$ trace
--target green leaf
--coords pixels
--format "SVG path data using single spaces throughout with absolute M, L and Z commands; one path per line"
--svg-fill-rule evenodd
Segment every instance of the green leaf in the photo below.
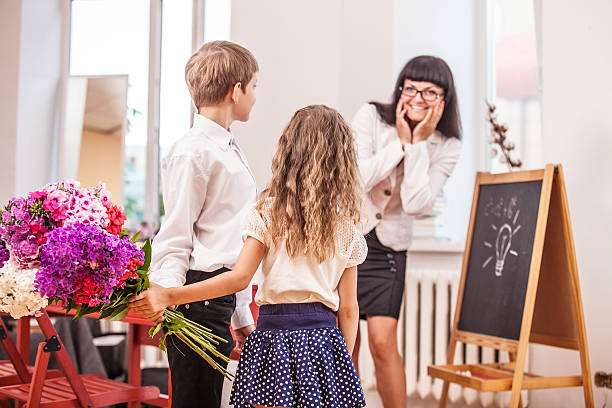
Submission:
M 109 317 L 114 311 L 114 309 L 110 308 L 106 308 L 108 309 L 103 310 L 101 314 L 100 315 L 99 320 L 105 319 Z
M 108 320 L 113 321 L 117 321 L 121 320 L 126 317 L 129 311 L 129 307 L 125 306 L 121 306 L 123 307 L 116 308 L 113 312 L 108 319 Z
M 152 338 L 160 331 L 162 327 L 161 323 L 153 327 L 149 330 L 149 336 Z
M 169 331 L 177 332 L 181 330 L 186 327 L 187 327 L 187 324 L 179 320 L 172 318 L 165 317 L 164 324 L 164 325 L 168 330 Z
M 88 314 L 93 313 L 98 311 L 98 307 L 91 307 L 87 305 L 84 304 L 80 305 L 76 308 L 76 313 L 74 319 L 75 320 L 76 320 Z
M 132 242 L 135 243 L 137 242 L 141 232 L 139 230 L 131 239 Z
M 158 343 L 158 347 L 163 351 L 165 352 L 167 351 L 166 349 L 165 342 L 166 338 L 170 332 L 166 333 L 162 336 L 161 337 Z
M 143 270 L 148 271 L 150 266 L 151 260 L 151 243 L 150 239 L 147 239 L 143 245 L 142 249 L 144 253 L 145 256 L 144 263 L 141 268 Z

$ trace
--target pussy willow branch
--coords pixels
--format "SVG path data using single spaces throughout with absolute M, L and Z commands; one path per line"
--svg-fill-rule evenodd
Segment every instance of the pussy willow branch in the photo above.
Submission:
M 515 149 L 515 145 L 510 141 L 507 140 L 506 133 L 509 129 L 504 125 L 499 124 L 495 115 L 496 107 L 486 101 L 488 108 L 488 117 L 491 128 L 491 135 L 490 144 L 496 145 L 503 155 L 505 163 L 508 165 L 510 170 L 521 167 L 522 163 L 520 159 L 512 159 L 511 155 L 511 151 Z

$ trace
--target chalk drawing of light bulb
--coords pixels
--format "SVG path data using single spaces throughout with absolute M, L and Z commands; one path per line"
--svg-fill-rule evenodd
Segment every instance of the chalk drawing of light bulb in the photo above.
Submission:
M 491 224 L 491 227 L 497 234 L 495 245 L 495 276 L 501 277 L 506 259 L 506 255 L 509 253 L 517 258 L 520 255 L 516 251 L 511 249 L 512 239 L 517 233 L 521 229 L 521 225 L 517 225 L 517 222 L 520 210 L 516 211 L 513 221 L 514 229 L 508 224 L 504 224 L 500 229 L 495 224 Z M 494 255 L 490 255 L 484 262 L 482 266 L 483 270 L 492 260 Z M 484 246 L 493 250 L 493 244 L 489 242 L 483 241 Z
M 502 276 L 502 272 L 504 265 L 505 259 L 511 246 L 512 232 L 512 228 L 507 224 L 505 224 L 499 229 L 498 233 L 495 246 L 496 257 L 495 270 L 495 276 Z

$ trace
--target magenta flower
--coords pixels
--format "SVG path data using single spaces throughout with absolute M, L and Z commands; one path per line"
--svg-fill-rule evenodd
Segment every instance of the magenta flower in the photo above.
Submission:
M 0 239 L 0 268 L 4 267 L 4 263 L 10 259 L 10 254 L 8 250 L 4 241 Z

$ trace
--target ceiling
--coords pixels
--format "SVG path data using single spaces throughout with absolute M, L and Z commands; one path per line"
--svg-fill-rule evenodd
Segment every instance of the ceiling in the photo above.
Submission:
M 115 76 L 108 76 L 92 77 L 88 78 L 84 120 L 83 125 L 83 129 L 109 135 L 120 133 L 125 125 L 126 112 L 127 108 L 127 85 L 128 87 L 127 75 L 123 75 Z

